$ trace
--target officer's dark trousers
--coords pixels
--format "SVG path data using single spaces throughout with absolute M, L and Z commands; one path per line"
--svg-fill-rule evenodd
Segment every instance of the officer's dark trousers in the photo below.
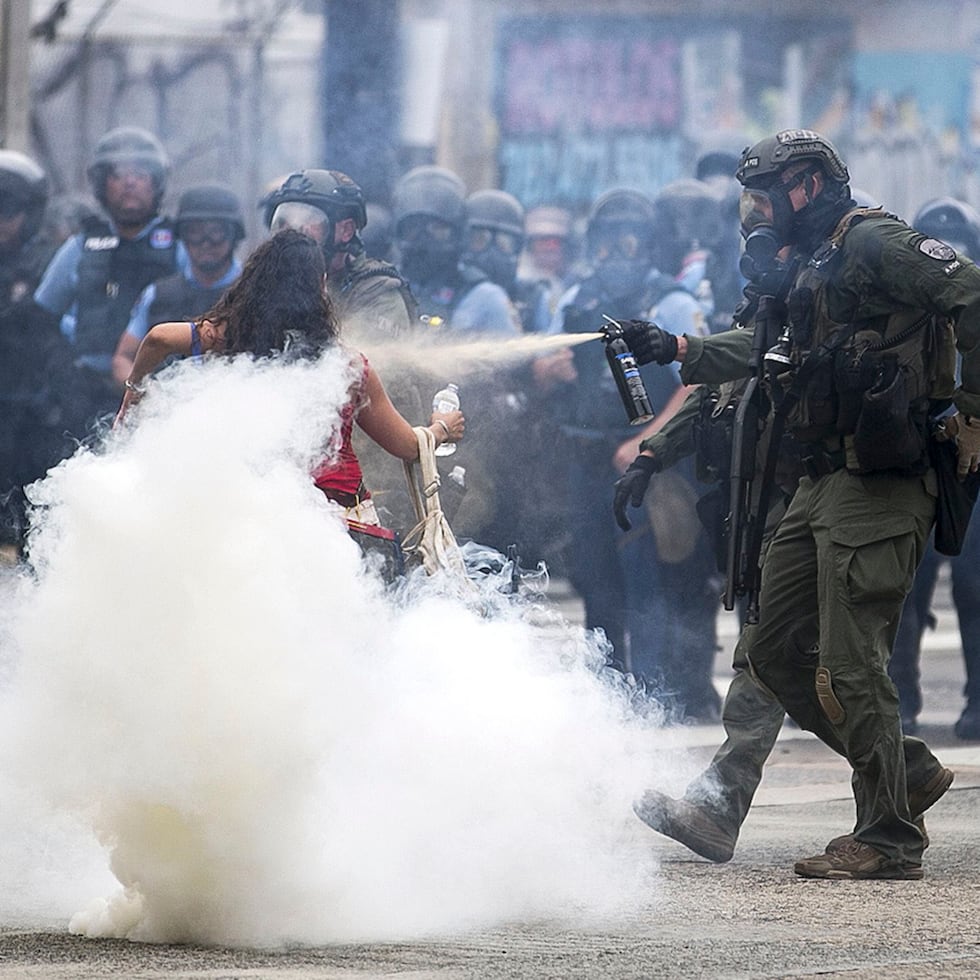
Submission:
M 620 556 L 616 546 L 620 532 L 613 517 L 611 501 L 616 474 L 611 464 L 613 450 L 605 439 L 576 445 L 574 455 L 568 461 L 569 514 L 574 535 L 569 546 L 569 575 L 573 586 L 584 602 L 586 627 L 590 629 L 601 628 L 613 647 L 612 659 L 621 669 L 625 669 L 626 631 L 626 585 Z
M 754 670 L 797 722 L 847 757 L 853 769 L 857 837 L 897 862 L 920 860 L 923 838 L 909 817 L 907 785 L 920 786 L 940 766 L 922 742 L 909 738 L 903 747 L 896 690 L 886 670 L 902 607 L 931 527 L 935 510 L 935 477 L 931 471 L 923 477 L 853 476 L 841 469 L 817 480 L 803 478 L 787 513 L 776 532 L 763 567 L 760 622 L 748 657 Z M 794 628 L 813 615 L 819 623 L 818 649 L 794 641 Z

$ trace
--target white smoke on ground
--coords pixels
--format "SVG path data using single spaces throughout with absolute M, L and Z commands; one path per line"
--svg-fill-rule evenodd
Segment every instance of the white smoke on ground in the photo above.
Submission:
M 651 776 L 650 730 L 597 668 L 597 645 L 581 630 L 502 601 L 475 609 L 433 580 L 415 578 L 395 598 L 367 571 L 335 508 L 311 486 L 308 467 L 335 428 L 351 377 L 339 355 L 312 365 L 260 365 L 241 360 L 177 367 L 146 396 L 132 425 L 110 437 L 103 451 L 82 451 L 32 488 L 39 512 L 30 544 L 33 571 L 7 581 L 0 664 L 0 916 L 5 924 L 45 925 L 72 915 L 70 929 L 86 935 L 247 945 L 397 939 L 485 927 L 526 918 L 593 920 L 646 900 L 654 867 L 629 806 Z

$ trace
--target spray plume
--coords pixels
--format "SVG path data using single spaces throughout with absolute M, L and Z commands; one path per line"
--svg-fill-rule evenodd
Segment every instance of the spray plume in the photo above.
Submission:
M 604 334 L 598 332 L 548 335 L 530 334 L 505 340 L 482 337 L 468 341 L 446 342 L 441 336 L 427 337 L 423 334 L 406 340 L 372 346 L 368 343 L 358 343 L 374 364 L 396 371 L 400 369 L 421 369 L 433 375 L 460 378 L 477 374 L 486 374 L 548 356 L 585 343 L 602 339 Z

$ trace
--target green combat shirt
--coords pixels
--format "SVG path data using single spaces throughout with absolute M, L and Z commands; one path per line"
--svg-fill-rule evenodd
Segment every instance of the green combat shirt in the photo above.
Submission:
M 945 244 L 913 230 L 900 220 L 885 215 L 868 217 L 853 224 L 840 243 L 831 277 L 826 286 L 826 303 L 830 316 L 839 323 L 862 321 L 902 311 L 924 311 L 949 317 L 954 325 L 957 349 L 962 357 L 960 384 L 952 398 L 962 414 L 980 417 L 980 271 L 974 263 Z M 680 374 L 685 384 L 712 383 L 747 376 L 752 343 L 752 328 L 730 331 L 705 338 L 687 337 L 688 349 Z

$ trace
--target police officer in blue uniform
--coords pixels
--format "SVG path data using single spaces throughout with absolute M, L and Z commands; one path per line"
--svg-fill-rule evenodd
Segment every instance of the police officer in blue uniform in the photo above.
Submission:
M 134 303 L 147 285 L 177 270 L 177 248 L 172 223 L 159 213 L 169 168 L 169 160 L 159 140 L 146 130 L 125 125 L 107 132 L 98 142 L 87 174 L 93 191 L 106 214 L 86 221 L 81 232 L 65 241 L 48 266 L 33 298 L 38 306 L 52 316 L 61 319 L 61 330 L 70 341 L 74 352 L 74 409 L 76 434 L 81 436 L 95 418 L 116 411 L 121 391 L 112 378 L 111 363 L 118 339 L 128 323 Z

